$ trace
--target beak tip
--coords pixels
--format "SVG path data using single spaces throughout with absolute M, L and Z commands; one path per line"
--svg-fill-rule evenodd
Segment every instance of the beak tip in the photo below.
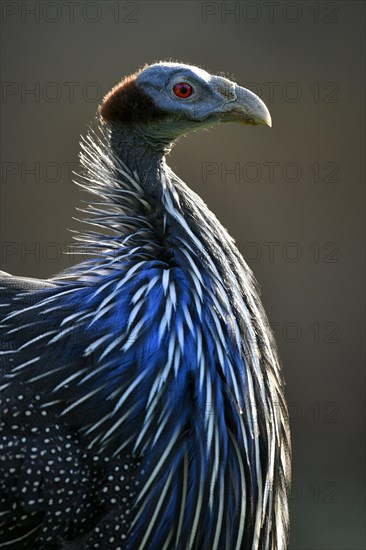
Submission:
M 272 120 L 271 115 L 267 107 L 263 104 L 264 110 L 264 116 L 262 116 L 262 124 L 263 124 L 271 128 L 272 126 Z
M 264 125 L 272 128 L 272 118 L 270 113 L 267 107 L 264 103 L 260 98 L 256 97 L 256 102 L 252 108 L 253 118 L 256 124 Z
M 272 119 L 268 111 L 265 115 L 258 116 L 254 118 L 255 122 L 253 124 L 266 126 L 271 128 L 272 126 Z

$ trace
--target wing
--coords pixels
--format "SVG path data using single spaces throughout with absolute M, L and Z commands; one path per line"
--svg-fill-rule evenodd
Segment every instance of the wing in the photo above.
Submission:
M 126 538 L 130 523 L 128 513 L 136 492 L 135 479 L 140 460 L 126 451 L 112 455 L 109 445 L 104 452 L 101 446 L 88 446 L 91 440 L 87 431 L 107 414 L 107 426 L 111 426 L 116 420 L 108 417 L 116 403 L 106 400 L 107 392 L 99 377 L 87 376 L 97 372 L 108 377 L 120 359 L 120 354 L 114 354 L 114 361 L 104 361 L 102 374 L 99 360 L 108 345 L 115 341 L 118 330 L 125 322 L 123 300 L 113 301 L 113 317 L 105 316 L 109 293 L 114 296 L 114 286 L 120 281 L 114 277 L 110 285 L 98 275 L 99 286 L 74 281 L 46 282 L 14 277 L 1 273 L 1 335 L 0 358 L 1 362 L 0 437 L 0 547 L 15 550 L 22 548 L 39 549 L 57 541 L 62 548 L 97 547 L 102 536 L 104 549 L 113 549 Z M 102 425 L 98 440 L 109 429 Z M 116 540 L 108 544 L 112 532 Z M 100 331 L 104 331 L 109 339 L 102 338 Z M 82 378 L 85 384 L 78 386 Z
M 0 387 L 1 385 L 1 378 L 8 369 L 10 364 L 9 359 L 9 354 L 3 353 L 18 348 L 18 336 L 15 335 L 10 337 L 7 333 L 7 328 L 4 324 L 3 320 L 15 309 L 30 307 L 36 303 L 40 298 L 39 291 L 55 286 L 51 282 L 47 281 L 23 277 L 16 277 L 0 270 Z

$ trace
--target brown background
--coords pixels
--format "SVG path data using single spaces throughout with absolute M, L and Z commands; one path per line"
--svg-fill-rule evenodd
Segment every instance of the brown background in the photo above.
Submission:
M 294 455 L 291 550 L 360 550 L 365 548 L 364 528 L 364 326 L 364 232 L 363 163 L 364 147 L 364 2 L 356 2 L 246 2 L 47 2 L 2 2 L 2 88 L 1 268 L 17 275 L 48 277 L 78 259 L 62 255 L 71 239 L 68 229 L 78 227 L 72 218 L 83 193 L 71 183 L 68 163 L 77 163 L 79 136 L 92 118 L 100 98 L 121 76 L 135 71 L 142 63 L 171 58 L 203 66 L 212 73 L 221 72 L 259 93 L 273 115 L 273 129 L 227 125 L 210 132 L 192 134 L 177 145 L 170 158 L 170 166 L 201 195 L 231 233 L 261 283 L 264 305 L 274 326 L 284 367 L 292 420 Z

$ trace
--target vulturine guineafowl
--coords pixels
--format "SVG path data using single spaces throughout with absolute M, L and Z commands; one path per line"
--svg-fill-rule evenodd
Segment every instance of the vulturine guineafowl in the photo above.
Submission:
M 93 257 L 46 282 L 1 274 L 1 306 L 0 549 L 256 550 L 285 550 L 288 537 L 288 491 L 290 475 L 290 448 L 288 418 L 279 361 L 253 276 L 229 235 L 199 197 L 169 169 L 164 158 L 177 138 L 187 132 L 225 122 L 272 125 L 270 115 L 264 103 L 254 94 L 226 79 L 189 65 L 161 62 L 144 68 L 119 83 L 105 97 L 99 109 L 98 124 L 81 143 L 82 172 L 78 181 L 97 198 L 88 208 L 88 222 L 100 228 L 78 236 Z

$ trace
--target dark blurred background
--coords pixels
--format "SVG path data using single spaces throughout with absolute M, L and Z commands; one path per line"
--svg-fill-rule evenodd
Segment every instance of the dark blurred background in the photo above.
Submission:
M 364 197 L 363 193 L 365 140 L 364 1 L 229 2 L 49 1 L 37 2 L 2 1 L 1 192 L 1 269 L 21 276 L 48 277 L 79 259 L 64 254 L 73 237 L 68 230 L 79 226 L 72 218 L 83 194 L 72 182 L 71 171 L 76 168 L 79 136 L 93 117 L 100 99 L 118 79 L 146 63 L 162 59 L 182 60 L 225 75 L 259 94 L 272 112 L 273 128 L 229 125 L 182 139 L 170 156 L 170 165 L 208 204 L 234 237 L 261 285 L 264 304 L 276 334 L 286 378 L 294 447 L 291 534 L 291 550 L 360 550 L 365 548 L 364 526 L 364 397 Z

